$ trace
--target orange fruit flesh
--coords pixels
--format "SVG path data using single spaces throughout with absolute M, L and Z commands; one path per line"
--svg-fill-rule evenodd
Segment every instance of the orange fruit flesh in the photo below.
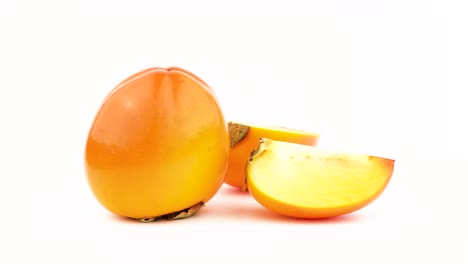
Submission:
M 314 147 L 276 141 L 268 139 L 262 139 L 258 151 L 252 155 L 247 168 L 247 184 L 250 192 L 255 199 L 267 208 L 284 215 L 300 218 L 327 218 L 341 215 L 355 211 L 371 203 L 381 194 L 387 185 L 393 172 L 394 160 L 366 155 L 337 153 L 319 149 Z
M 231 136 L 231 146 L 232 146 L 229 159 L 228 167 L 224 181 L 228 185 L 239 188 L 245 188 L 245 169 L 250 155 L 254 149 L 258 146 L 260 138 L 267 138 L 275 140 L 307 145 L 314 146 L 317 144 L 319 138 L 318 134 L 309 132 L 280 127 L 257 126 L 237 123 L 229 123 L 229 125 Z M 244 129 L 247 129 L 245 136 L 239 139 L 237 134 L 233 136 L 232 131 L 233 126 L 239 126 Z

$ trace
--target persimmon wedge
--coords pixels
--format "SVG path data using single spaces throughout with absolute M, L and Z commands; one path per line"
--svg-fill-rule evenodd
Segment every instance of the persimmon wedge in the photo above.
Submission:
M 241 123 L 229 122 L 228 125 L 230 135 L 231 147 L 231 151 L 228 164 L 228 167 L 224 181 L 228 185 L 242 189 L 246 189 L 245 182 L 245 168 L 250 155 L 252 152 L 258 145 L 260 138 L 267 138 L 275 140 L 314 146 L 317 144 L 319 138 L 319 134 L 310 132 L 281 127 L 256 125 Z
M 311 219 L 328 218 L 347 214 L 362 208 L 369 204 L 379 197 L 386 187 L 392 175 L 394 166 L 394 160 L 380 157 L 350 153 L 340 153 L 311 146 L 278 141 L 262 138 L 257 149 L 252 153 L 246 168 L 246 180 L 250 193 L 260 204 L 273 211 L 290 217 Z

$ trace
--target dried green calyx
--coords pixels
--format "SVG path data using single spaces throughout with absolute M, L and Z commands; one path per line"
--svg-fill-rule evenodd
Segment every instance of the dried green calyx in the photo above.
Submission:
M 240 124 L 231 122 L 228 123 L 228 127 L 230 138 L 231 144 L 231 148 L 233 147 L 239 142 L 246 137 L 249 131 L 250 127 L 245 125 Z
M 204 205 L 204 204 L 205 203 L 201 202 L 191 207 L 175 212 L 160 216 L 152 217 L 147 217 L 136 219 L 142 222 L 147 223 L 156 221 L 161 220 L 167 220 L 172 221 L 170 220 L 184 219 L 189 217 L 193 215 L 199 211 Z

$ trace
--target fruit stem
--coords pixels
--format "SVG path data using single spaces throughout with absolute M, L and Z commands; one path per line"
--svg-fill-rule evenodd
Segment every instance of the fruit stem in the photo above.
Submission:
M 247 162 L 247 166 L 245 167 L 245 171 L 244 175 L 247 175 L 247 168 L 249 164 L 252 160 L 266 151 L 271 143 L 272 142 L 271 139 L 265 138 L 263 138 L 263 137 L 259 139 L 259 143 L 258 147 L 253 150 L 250 155 Z M 244 183 L 241 190 L 243 191 L 247 191 L 248 188 L 247 183 L 247 176 L 245 176 L 244 179 Z
M 162 219 L 171 221 L 172 220 L 184 219 L 194 215 L 196 213 L 203 207 L 204 207 L 204 203 L 203 202 L 199 202 L 199 203 L 195 205 L 185 209 L 171 213 L 166 214 L 161 216 L 150 217 L 146 217 L 137 219 L 141 222 L 146 223 L 157 221 Z
M 249 157 L 248 162 L 250 162 L 259 155 L 266 151 L 273 140 L 266 138 L 263 137 L 259 139 L 259 143 L 258 147 L 254 149 L 251 153 Z
M 235 146 L 235 145 L 246 137 L 249 131 L 250 127 L 246 125 L 240 124 L 238 123 L 228 122 L 228 128 L 230 137 L 231 147 L 231 148 Z

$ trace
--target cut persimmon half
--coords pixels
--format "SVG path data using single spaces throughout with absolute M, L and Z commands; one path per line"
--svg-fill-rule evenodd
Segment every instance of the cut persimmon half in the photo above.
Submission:
M 252 153 L 246 168 L 246 182 L 252 196 L 265 207 L 277 213 L 291 217 L 313 219 L 334 217 L 353 212 L 366 206 L 379 197 L 386 187 L 393 173 L 394 165 L 394 160 L 375 156 L 350 153 L 340 153 L 311 146 L 278 141 L 262 138 L 256 150 Z
M 245 169 L 248 159 L 252 152 L 258 145 L 260 138 L 267 138 L 275 140 L 314 146 L 317 144 L 319 138 L 319 134 L 282 127 L 268 126 L 252 125 L 244 123 L 239 123 L 229 122 L 228 127 L 230 135 L 231 148 L 227 171 L 224 181 L 228 185 L 246 190 L 245 181 Z

